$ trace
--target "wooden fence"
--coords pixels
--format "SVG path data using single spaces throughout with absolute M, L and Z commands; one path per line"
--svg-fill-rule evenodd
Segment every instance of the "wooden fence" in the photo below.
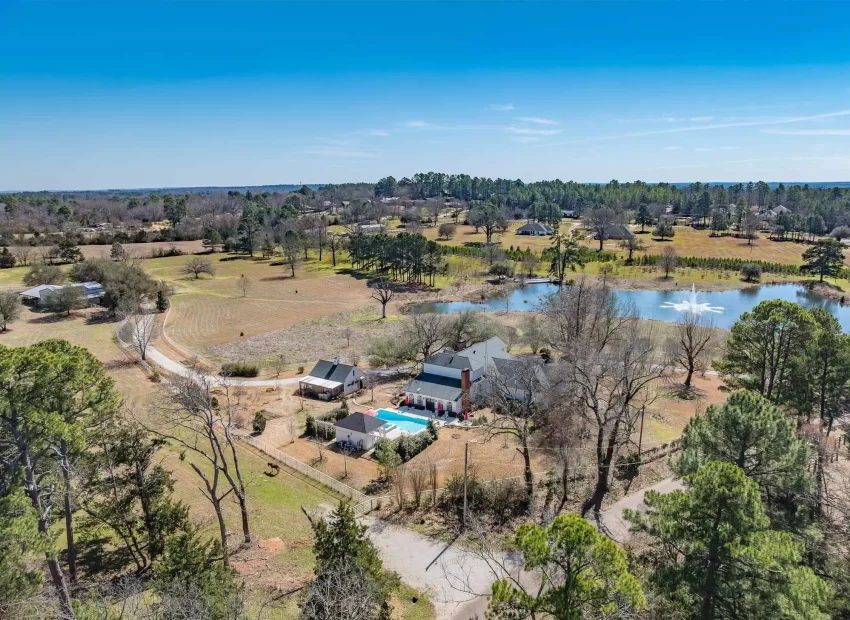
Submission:
M 682 449 L 682 443 L 681 439 L 676 439 L 668 443 L 664 443 L 652 448 L 641 451 L 640 455 L 641 465 L 646 464 L 674 454 Z

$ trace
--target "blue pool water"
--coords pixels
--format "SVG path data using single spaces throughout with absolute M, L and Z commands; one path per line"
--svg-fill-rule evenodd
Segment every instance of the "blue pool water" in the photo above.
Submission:
M 427 426 L 428 421 L 424 418 L 413 416 L 398 412 L 382 409 L 377 410 L 376 417 L 382 420 L 393 423 L 402 431 L 413 434 L 420 432 Z

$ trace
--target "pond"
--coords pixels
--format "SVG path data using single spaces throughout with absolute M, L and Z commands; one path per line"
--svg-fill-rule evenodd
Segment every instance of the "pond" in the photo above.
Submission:
M 777 284 L 742 289 L 711 292 L 698 292 L 699 301 L 723 308 L 721 312 L 703 314 L 717 327 L 729 329 L 740 316 L 764 300 L 779 299 L 797 303 L 807 308 L 821 307 L 827 310 L 836 317 L 845 332 L 850 332 L 850 306 L 843 306 L 837 302 L 812 293 L 797 284 Z M 665 302 L 680 302 L 691 292 L 686 290 L 661 291 L 653 290 L 614 290 L 619 301 L 633 304 L 641 318 L 669 321 L 676 321 L 681 317 L 681 313 L 671 308 L 661 308 Z M 480 311 L 504 311 L 506 307 L 505 299 L 490 298 L 480 303 L 467 301 L 426 303 L 411 306 L 411 313 L 439 313 L 444 314 L 457 313 L 468 309 Z M 510 311 L 535 311 L 546 296 L 557 291 L 557 285 L 542 283 L 518 287 L 510 297 Z

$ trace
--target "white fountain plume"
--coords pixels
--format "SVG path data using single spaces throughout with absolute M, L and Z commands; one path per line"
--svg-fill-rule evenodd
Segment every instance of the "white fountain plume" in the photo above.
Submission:
M 679 302 L 665 302 L 660 306 L 663 308 L 670 308 L 680 312 L 685 312 L 693 314 L 700 315 L 705 312 L 718 313 L 722 313 L 726 308 L 718 306 L 713 306 L 705 302 L 699 302 L 698 298 L 698 294 L 695 290 L 694 284 L 690 293 Z

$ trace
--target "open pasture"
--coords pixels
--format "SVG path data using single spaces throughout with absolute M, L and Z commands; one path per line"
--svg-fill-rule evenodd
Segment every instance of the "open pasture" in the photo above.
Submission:
M 646 245 L 646 249 L 638 253 L 661 254 L 665 247 L 672 246 L 680 256 L 731 258 L 793 264 L 802 264 L 802 254 L 809 245 L 787 241 L 773 241 L 768 238 L 768 233 L 760 233 L 750 246 L 746 239 L 738 238 L 730 234 L 722 236 L 712 237 L 709 230 L 698 230 L 688 226 L 676 226 L 674 239 L 662 241 L 652 238 L 652 227 L 647 227 L 646 233 L 636 235 Z M 551 246 L 551 238 L 517 235 L 514 231 L 526 221 L 511 221 L 507 231 L 492 237 L 504 247 L 526 248 L 538 253 Z M 438 238 L 438 226 L 423 227 L 422 232 L 427 238 L 449 245 L 461 245 L 471 242 L 484 243 L 486 239 L 483 230 L 476 233 L 474 227 L 460 224 L 454 237 L 449 240 Z M 572 228 L 581 229 L 580 220 L 564 219 L 561 224 L 561 231 L 566 232 Z M 604 249 L 625 254 L 616 240 L 604 241 Z M 594 249 L 598 249 L 598 242 L 589 237 L 584 240 L 584 244 Z
M 209 257 L 216 269 L 215 277 L 203 276 L 199 279 L 180 274 L 180 267 L 189 257 L 164 258 L 146 261 L 145 267 L 152 275 L 172 283 L 177 292 L 172 298 L 173 308 L 168 325 L 169 333 L 174 339 L 190 348 L 203 350 L 208 347 L 291 327 L 305 320 L 355 309 L 370 299 L 370 293 L 365 280 L 337 274 L 314 260 L 298 267 L 295 279 L 289 276 L 289 269 L 273 260 L 259 260 L 216 254 Z M 252 282 L 248 294 L 244 296 L 238 285 L 243 276 Z

